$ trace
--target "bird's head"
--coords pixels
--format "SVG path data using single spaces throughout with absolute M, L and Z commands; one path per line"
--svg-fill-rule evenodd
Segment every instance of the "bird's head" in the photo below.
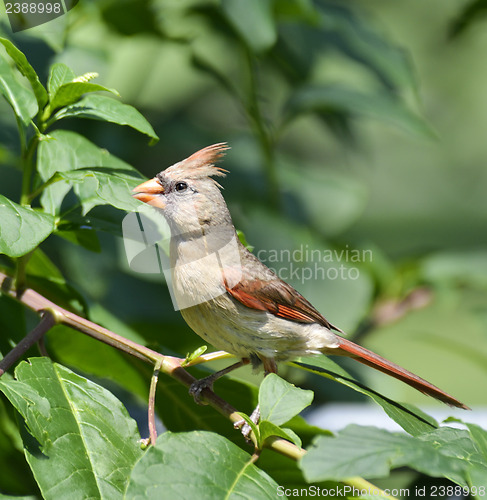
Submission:
M 216 176 L 225 176 L 226 171 L 214 165 L 229 148 L 226 143 L 218 143 L 198 151 L 185 160 L 181 161 L 162 171 L 153 178 L 135 187 L 133 196 L 137 199 L 162 210 L 172 230 L 176 230 L 180 234 L 213 226 L 231 223 L 230 215 L 220 191 L 221 186 L 212 178 Z

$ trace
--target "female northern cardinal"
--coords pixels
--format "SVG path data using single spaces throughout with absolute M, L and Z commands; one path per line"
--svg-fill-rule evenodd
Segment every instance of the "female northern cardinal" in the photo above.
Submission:
M 207 342 L 238 357 L 241 361 L 193 384 L 190 391 L 198 402 L 202 389 L 211 386 L 217 378 L 237 367 L 250 362 L 255 366 L 262 364 L 266 373 L 277 371 L 276 362 L 290 360 L 295 357 L 319 354 L 347 356 L 401 380 L 420 391 L 452 406 L 468 409 L 464 404 L 418 376 L 335 333 L 342 331 L 330 323 L 298 292 L 263 264 L 240 243 L 219 185 L 212 177 L 225 175 L 225 171 L 214 165 L 228 147 L 224 142 L 200 150 L 188 158 L 168 168 L 134 189 L 134 197 L 162 210 L 171 230 L 170 258 L 173 290 L 177 305 L 189 326 Z

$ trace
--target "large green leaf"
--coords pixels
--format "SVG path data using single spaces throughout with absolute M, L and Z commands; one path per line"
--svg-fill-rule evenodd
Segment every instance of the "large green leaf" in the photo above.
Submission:
M 123 161 L 97 146 L 79 134 L 70 131 L 58 130 L 50 134 L 51 139 L 40 143 L 38 158 L 38 170 L 41 177 L 45 182 L 51 179 L 56 172 L 60 173 L 85 169 L 81 172 L 71 176 L 62 174 L 58 176 L 60 180 L 48 186 L 44 191 L 41 198 L 41 203 L 45 210 L 53 214 L 59 214 L 62 201 L 75 182 L 77 184 L 76 191 L 80 198 L 85 213 L 96 205 L 109 203 L 120 208 L 134 209 L 140 204 L 131 198 L 130 190 L 143 180 L 135 169 Z M 95 173 L 87 169 L 92 167 L 106 169 Z
M 125 499 L 182 498 L 196 498 L 204 500 L 252 498 L 257 499 L 275 499 L 278 486 L 275 481 L 251 462 L 250 455 L 239 448 L 234 444 L 218 434 L 200 431 L 175 434 L 168 431 L 159 437 L 154 447 L 149 448 L 133 470 Z
M 9 64 L 4 58 L 0 57 L 0 92 L 12 107 L 16 115 L 26 124 L 28 124 L 38 111 L 37 102 L 32 91 L 26 88 L 17 81 Z
M 269 0 L 223 0 L 222 5 L 222 9 L 228 20 L 235 30 L 242 38 L 247 46 L 253 51 L 258 53 L 269 49 L 275 42 L 277 38 L 277 32 L 272 10 L 272 2 Z
M 24 435 L 25 455 L 45 499 L 74 498 L 122 498 L 131 469 L 141 454 L 137 427 L 120 402 L 106 390 L 45 358 L 34 358 L 17 366 L 15 373 L 17 380 L 0 384 L 0 388 L 15 406 L 24 419 L 29 433 Z
M 326 356 L 321 356 L 310 358 L 299 358 L 293 363 L 298 366 L 336 381 L 353 389 L 369 397 L 383 408 L 387 415 L 391 418 L 407 432 L 412 435 L 416 436 L 433 431 L 438 425 L 434 419 L 412 405 L 406 404 L 401 404 L 391 400 L 372 390 L 357 381 L 346 371 Z
M 259 402 L 261 413 L 261 419 L 269 421 L 278 426 L 284 424 L 311 404 L 314 395 L 312 391 L 300 389 L 284 380 L 275 374 L 269 374 L 265 378 L 260 387 L 259 394 Z
M 365 116 L 375 118 L 392 123 L 416 134 L 431 137 L 435 137 L 434 133 L 423 119 L 411 111 L 397 98 L 388 93 L 378 94 L 366 93 L 341 85 L 323 85 L 319 86 L 309 86 L 298 89 L 291 97 L 287 104 L 288 120 L 304 113 L 314 112 L 327 115 L 339 112 L 349 114 L 353 116 Z
M 446 477 L 463 486 L 467 486 L 466 475 L 469 468 L 485 465 L 485 460 L 476 450 L 466 431 L 452 428 L 441 428 L 417 438 L 403 434 L 391 432 L 373 427 L 350 425 L 338 433 L 337 437 L 320 436 L 301 462 L 301 467 L 308 481 L 331 480 L 340 480 L 355 476 L 376 477 L 386 477 L 391 469 L 404 466 L 408 466 L 433 477 Z
M 21 206 L 5 197 L 0 194 L 0 252 L 11 257 L 18 257 L 24 255 L 32 250 L 36 247 L 54 231 L 55 225 L 55 220 L 53 216 L 36 211 L 29 207 Z
M 0 42 L 5 48 L 8 54 L 12 59 L 21 73 L 27 78 L 34 92 L 38 104 L 39 110 L 43 109 L 48 100 L 48 95 L 46 90 L 41 83 L 37 74 L 23 53 L 8 39 L 0 37 Z
M 142 114 L 133 107 L 110 97 L 99 95 L 88 95 L 76 103 L 60 110 L 54 117 L 57 120 L 69 117 L 82 117 L 100 120 L 128 126 L 135 129 L 151 138 L 151 143 L 156 143 L 159 139 L 149 122 L 144 118 Z

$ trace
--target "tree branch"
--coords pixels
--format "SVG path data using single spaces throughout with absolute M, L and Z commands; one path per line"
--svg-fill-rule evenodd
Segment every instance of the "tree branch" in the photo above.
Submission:
M 19 342 L 0 362 L 0 377 L 34 344 L 40 340 L 48 330 L 56 324 L 56 316 L 48 310 L 47 310 L 42 313 L 41 320 L 32 331 Z
M 7 354 L 2 363 L 8 358 L 7 367 L 3 369 L 0 375 L 16 362 L 30 346 L 43 336 L 46 331 L 56 324 L 63 324 L 90 336 L 153 365 L 156 371 L 160 365 L 159 370 L 189 388 L 196 379 L 181 366 L 185 359 L 169 356 L 165 356 L 144 346 L 138 344 L 69 311 L 52 302 L 34 290 L 29 288 L 18 291 L 13 288 L 13 279 L 0 271 L 0 289 L 3 294 L 8 295 L 22 303 L 34 311 L 42 315 L 42 321 L 13 349 Z M 206 387 L 202 392 L 202 397 L 210 405 L 234 424 L 241 421 L 241 417 L 235 408 Z M 276 437 L 266 439 L 264 446 L 296 461 L 303 457 L 306 451 L 283 439 Z M 368 484 L 375 492 L 383 491 L 361 478 L 352 478 L 342 482 L 353 486 Z M 225 353 L 219 352 L 214 355 L 210 354 L 205 356 L 205 361 L 225 357 Z M 394 497 L 388 496 L 384 492 L 383 497 L 394 500 Z M 20 344 L 25 345 L 29 344 L 27 348 L 17 348 Z M 151 432 L 151 438 L 155 436 L 155 431 Z M 153 378 L 153 388 L 155 392 L 155 383 Z

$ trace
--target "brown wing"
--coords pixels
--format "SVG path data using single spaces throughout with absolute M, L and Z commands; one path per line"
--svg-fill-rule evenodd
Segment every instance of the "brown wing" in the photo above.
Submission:
M 254 309 L 266 311 L 283 318 L 293 321 L 304 323 L 318 323 L 326 327 L 343 333 L 341 330 L 330 323 L 298 292 L 288 284 L 278 278 L 268 280 L 242 280 L 230 289 L 225 282 L 225 287 L 232 297 L 244 305 Z

